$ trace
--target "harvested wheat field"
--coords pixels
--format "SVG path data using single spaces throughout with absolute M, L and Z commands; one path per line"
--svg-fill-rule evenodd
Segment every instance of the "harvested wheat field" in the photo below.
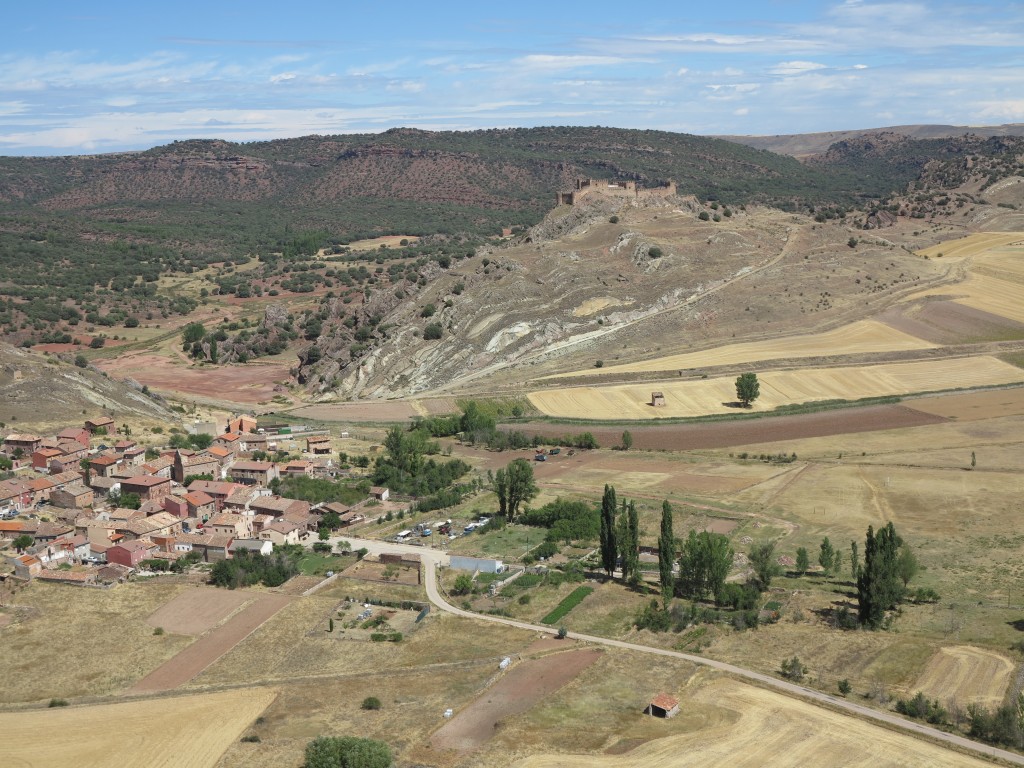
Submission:
M 519 663 L 496 683 L 481 694 L 477 701 L 471 703 L 435 733 L 431 740 L 434 749 L 472 750 L 482 745 L 494 735 L 502 720 L 526 711 L 546 696 L 563 687 L 603 655 L 600 649 L 585 649 L 558 653 Z
M 753 411 L 770 411 L 779 406 L 833 399 L 848 400 L 959 388 L 966 388 L 1024 382 L 1024 370 L 990 356 L 836 368 L 812 368 L 788 371 L 770 371 L 759 374 L 761 396 L 753 405 Z M 737 412 L 734 377 L 722 377 L 708 380 L 600 387 L 578 387 L 530 392 L 527 398 L 544 414 L 563 418 L 641 420 Z M 650 404 L 652 389 L 663 391 L 666 401 L 665 407 L 654 407 Z
M 990 250 L 1015 243 L 1024 240 L 1024 232 L 991 232 L 987 233 L 976 233 L 960 239 L 945 242 L 917 251 L 917 254 L 931 258 L 937 257 L 941 254 L 943 258 L 964 258 L 978 255 Z
M 683 703 L 683 707 L 709 711 L 705 726 L 694 732 L 668 736 L 645 743 L 624 754 L 612 755 L 541 755 L 530 757 L 515 764 L 519 768 L 620 768 L 626 766 L 662 766 L 666 768 L 689 766 L 732 768 L 775 766 L 829 765 L 839 768 L 903 768 L 907 766 L 928 766 L 932 768 L 981 768 L 992 764 L 910 736 L 821 708 L 769 691 L 730 680 L 718 680 Z M 665 721 L 665 729 L 671 733 L 674 721 Z
M 215 626 L 250 600 L 254 598 L 254 594 L 239 590 L 228 590 L 209 587 L 198 587 L 181 593 L 150 615 L 146 622 L 151 626 L 161 628 L 166 632 L 189 635 L 198 635 Z
M 1024 389 L 1016 388 L 1005 390 L 997 390 L 923 398 L 906 403 L 907 407 L 917 411 L 959 421 L 975 421 L 1017 415 L 1024 415 Z
M 858 354 L 914 350 L 932 348 L 936 345 L 874 320 L 865 320 L 822 333 L 786 337 L 770 340 L 731 344 L 702 351 L 661 357 L 633 363 L 572 372 L 545 377 L 549 379 L 621 373 L 697 369 L 707 367 L 747 363 L 766 360 L 817 357 L 824 355 Z
M 112 765 L 121 768 L 208 768 L 216 765 L 222 754 L 273 701 L 277 693 L 262 689 L 247 689 L 201 695 L 83 707 L 57 708 L 16 713 L 0 713 L 0 733 L 4 734 L 2 761 L 6 768 L 28 768 L 59 765 L 99 768 Z
M 1013 662 L 998 653 L 971 646 L 954 646 L 940 649 L 932 658 L 914 686 L 911 692 L 921 691 L 926 697 L 939 700 L 944 705 L 954 702 L 962 708 L 971 703 L 994 709 L 1001 704 L 1015 668 Z

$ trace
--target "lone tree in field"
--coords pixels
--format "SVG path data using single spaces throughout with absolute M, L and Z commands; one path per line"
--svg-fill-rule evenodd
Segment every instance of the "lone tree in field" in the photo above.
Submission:
M 744 408 L 749 408 L 754 401 L 759 397 L 759 382 L 755 373 L 744 373 L 737 378 L 735 382 L 737 398 Z
M 627 430 L 622 433 L 621 439 L 622 449 L 628 451 L 632 447 L 633 443 L 633 438 L 631 433 Z
M 670 503 L 666 499 L 663 503 L 660 533 L 658 541 L 659 576 L 663 594 L 667 600 L 672 595 L 673 587 L 674 538 L 673 533 L 673 515 Z
M 495 476 L 495 488 L 499 501 L 499 512 L 510 521 L 514 519 L 521 503 L 528 502 L 538 494 L 539 489 L 534 480 L 533 469 L 531 465 L 527 460 L 520 458 L 513 460 L 505 469 L 499 469 Z
M 608 576 L 614 572 L 617 562 L 617 553 L 615 522 L 615 516 L 617 504 L 615 488 L 606 484 L 602 501 L 600 525 L 600 545 L 602 566 Z

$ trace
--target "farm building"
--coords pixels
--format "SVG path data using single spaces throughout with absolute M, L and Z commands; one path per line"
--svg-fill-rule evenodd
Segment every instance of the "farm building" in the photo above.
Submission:
M 667 694 L 661 693 L 654 697 L 644 710 L 644 713 L 657 717 L 666 718 L 670 718 L 679 713 L 679 701 Z
M 485 573 L 502 573 L 505 569 L 503 562 L 499 560 L 494 559 L 452 555 L 450 559 L 450 567 L 455 570 L 462 570 Z
M 385 487 L 379 487 L 375 486 L 370 489 L 371 496 L 381 501 L 387 501 L 389 498 L 389 489 Z
M 652 392 L 651 399 L 651 405 L 654 407 L 665 407 L 667 402 L 663 393 L 659 391 L 654 391 L 656 392 Z

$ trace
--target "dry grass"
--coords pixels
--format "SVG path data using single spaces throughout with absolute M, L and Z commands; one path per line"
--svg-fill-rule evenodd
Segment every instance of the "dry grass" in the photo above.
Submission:
M 760 397 L 753 405 L 754 411 L 770 411 L 779 406 L 833 399 L 854 399 L 895 395 L 926 391 L 996 385 L 1024 382 L 1024 371 L 994 357 L 978 357 L 839 368 L 812 368 L 789 371 L 769 371 L 759 374 Z M 736 413 L 735 379 L 731 376 L 705 380 L 601 387 L 578 387 L 530 392 L 528 396 L 532 404 L 547 415 L 568 418 L 652 420 L 669 417 L 686 417 L 720 413 Z M 664 392 L 667 406 L 655 408 L 649 404 L 653 388 Z
M 680 354 L 640 361 L 635 363 L 582 370 L 546 377 L 550 379 L 591 375 L 603 375 L 619 373 L 695 369 L 776 359 L 818 357 L 824 354 L 833 355 L 885 352 L 933 348 L 934 345 L 873 320 L 864 320 L 823 333 L 784 337 L 777 339 L 724 345 L 704 351 Z
M 188 645 L 192 638 L 169 634 L 157 636 L 146 618 L 156 609 L 187 587 L 177 582 L 155 580 L 145 583 L 130 583 L 106 591 L 34 583 L 15 598 L 15 622 L 1 631 L 4 653 L 0 654 L 0 679 L 4 680 L 0 700 L 5 703 L 102 695 L 128 687 Z
M 212 587 L 199 587 L 182 592 L 162 606 L 147 618 L 147 624 L 177 634 L 198 635 L 215 626 L 232 614 L 255 596 L 251 592 L 219 589 Z
M 630 751 L 627 757 L 615 756 L 554 754 L 529 757 L 515 764 L 520 768 L 595 768 L 627 765 L 692 766 L 732 768 L 763 765 L 782 766 L 829 765 L 848 767 L 881 768 L 887 766 L 925 765 L 941 768 L 991 765 L 986 761 L 967 756 L 864 721 L 829 711 L 765 690 L 721 678 L 700 690 L 687 704 L 709 713 L 701 728 L 693 729 L 691 724 L 665 720 L 660 729 L 664 735 Z
M 232 691 L 190 696 L 81 707 L 63 708 L 0 714 L 0 730 L 4 735 L 3 761 L 6 766 L 25 768 L 64 765 L 97 768 L 116 765 L 122 768 L 212 768 L 224 752 L 276 697 L 274 691 L 263 689 Z

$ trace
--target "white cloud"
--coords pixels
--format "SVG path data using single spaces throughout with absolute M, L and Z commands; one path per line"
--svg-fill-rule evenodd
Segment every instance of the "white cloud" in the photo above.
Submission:
M 270 77 L 270 82 L 273 84 L 279 84 L 285 82 L 295 80 L 297 76 L 294 72 L 287 72 L 274 75 Z
M 650 63 L 646 59 L 599 55 L 531 54 L 517 59 L 510 63 L 514 66 L 526 69 L 552 71 L 588 67 L 610 66 L 639 63 Z
M 733 115 L 740 116 L 745 116 L 750 113 L 750 109 L 746 107 L 742 107 L 737 109 L 733 111 Z
M 808 61 L 796 61 L 781 62 L 768 69 L 769 73 L 777 75 L 797 75 L 803 73 L 827 68 L 827 65 L 820 63 Z
M 132 97 L 116 97 L 107 99 L 103 102 L 108 106 L 118 108 L 126 108 L 134 106 L 138 103 L 138 100 Z

